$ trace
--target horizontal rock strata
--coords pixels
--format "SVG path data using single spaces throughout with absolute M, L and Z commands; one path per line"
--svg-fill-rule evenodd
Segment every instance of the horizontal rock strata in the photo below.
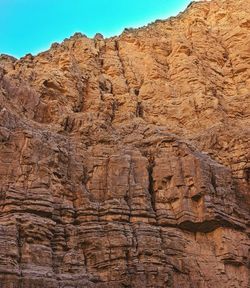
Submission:
M 0 56 L 0 288 L 106 288 L 128 287 L 186 288 L 233 287 L 249 288 L 250 260 L 249 254 L 250 160 L 249 122 L 250 108 L 250 2 L 243 0 L 211 0 L 192 3 L 185 11 L 174 18 L 160 20 L 139 29 L 126 29 L 120 36 L 107 39 L 98 34 L 92 40 L 79 33 L 59 44 L 55 43 L 49 50 L 36 56 L 28 55 L 18 60 L 6 55 Z

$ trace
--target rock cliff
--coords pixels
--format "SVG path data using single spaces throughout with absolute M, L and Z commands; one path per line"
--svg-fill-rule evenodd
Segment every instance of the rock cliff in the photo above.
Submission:
M 196 288 L 249 288 L 249 253 L 250 161 L 250 2 L 246 0 L 211 0 L 191 3 L 183 13 L 167 20 L 160 20 L 139 29 L 126 29 L 120 36 L 106 39 L 98 33 L 92 40 L 79 33 L 60 44 L 56 43 L 47 51 L 34 56 L 28 55 L 18 60 L 6 55 L 0 56 L 0 288 L 115 288 L 119 287 Z

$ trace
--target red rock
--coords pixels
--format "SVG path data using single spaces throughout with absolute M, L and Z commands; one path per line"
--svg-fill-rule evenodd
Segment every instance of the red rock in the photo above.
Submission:
M 174 18 L 156 22 L 140 29 L 128 29 L 118 37 L 106 39 L 98 33 L 93 40 L 78 33 L 61 43 L 52 45 L 51 49 L 36 56 L 28 55 L 19 60 L 3 54 L 0 59 L 0 288 L 69 287 L 190 287 L 249 287 L 249 178 L 249 90 L 250 86 L 249 61 L 249 25 L 250 5 L 244 0 L 213 1 L 195 2 L 184 12 Z

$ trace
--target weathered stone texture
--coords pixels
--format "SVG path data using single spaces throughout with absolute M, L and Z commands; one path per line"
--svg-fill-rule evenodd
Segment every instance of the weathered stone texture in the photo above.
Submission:
M 139 287 L 208 288 L 212 287 L 231 288 L 249 288 L 249 255 L 250 155 L 249 126 L 250 104 L 250 2 L 245 0 L 213 0 L 194 3 L 177 17 L 153 23 L 140 29 L 126 29 L 120 36 L 107 39 L 98 34 L 92 40 L 78 33 L 60 44 L 53 44 L 51 49 L 36 56 L 27 55 L 19 60 L 5 55 L 0 56 L 0 288 L 96 288 Z

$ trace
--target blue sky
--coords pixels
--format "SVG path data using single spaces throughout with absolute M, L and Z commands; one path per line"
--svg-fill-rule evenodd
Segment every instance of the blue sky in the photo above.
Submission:
M 53 42 L 59 42 L 77 32 L 81 32 L 92 38 L 98 32 L 108 37 L 120 34 L 124 28 L 139 27 L 147 24 L 157 19 L 163 19 L 176 15 L 181 11 L 183 11 L 190 2 L 190 0 L 0 0 L 0 53 L 10 54 L 16 57 L 21 57 L 28 53 L 36 54 L 41 51 L 48 49 Z

